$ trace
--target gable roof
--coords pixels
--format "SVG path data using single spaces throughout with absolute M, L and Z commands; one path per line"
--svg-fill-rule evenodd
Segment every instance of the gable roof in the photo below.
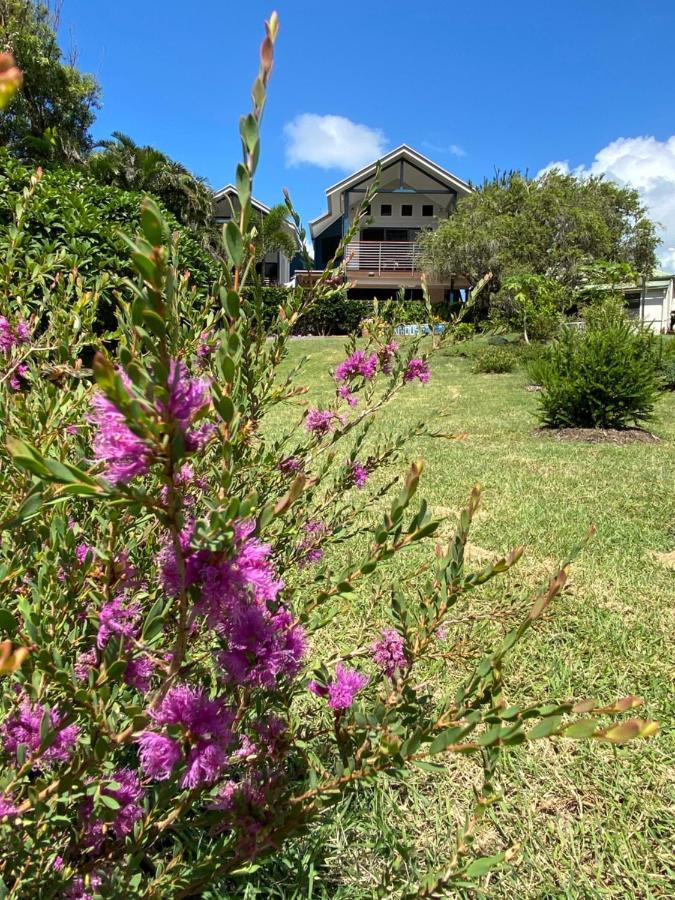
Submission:
M 326 189 L 326 194 L 330 195 L 336 191 L 344 191 L 373 175 L 378 164 L 383 169 L 400 160 L 407 160 L 414 163 L 451 187 L 466 192 L 472 192 L 469 184 L 438 165 L 425 156 L 406 144 L 402 144 L 381 158 L 369 164 Z
M 381 170 L 385 170 L 397 162 L 409 162 L 419 171 L 458 194 L 464 195 L 473 192 L 471 186 L 467 183 L 406 144 L 402 144 L 379 159 L 365 166 L 326 189 L 328 211 L 310 221 L 310 231 L 315 238 L 342 214 L 342 197 L 344 192 L 373 177 L 379 164 Z
M 222 199 L 226 196 L 237 196 L 237 188 L 231 183 L 214 192 L 214 200 L 217 201 Z M 268 214 L 271 208 L 265 204 L 251 197 L 251 205 L 263 214 Z

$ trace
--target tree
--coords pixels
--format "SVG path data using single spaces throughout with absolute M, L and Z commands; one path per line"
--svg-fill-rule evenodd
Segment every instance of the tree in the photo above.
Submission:
M 260 262 L 269 252 L 281 252 L 289 258 L 293 257 L 298 250 L 297 243 L 289 230 L 288 215 L 288 210 L 285 204 L 278 204 L 270 209 L 266 215 L 254 215 L 257 232 L 256 243 L 256 261 Z
M 111 140 L 101 142 L 99 151 L 93 153 L 88 162 L 89 170 L 99 182 L 116 186 L 125 190 L 149 193 L 160 199 L 164 206 L 183 224 L 198 230 L 211 230 L 213 217 L 213 195 L 204 180 L 195 176 L 185 167 L 151 146 L 139 146 L 129 135 L 116 131 Z
M 517 171 L 498 175 L 458 202 L 457 211 L 434 231 L 424 232 L 419 238 L 426 270 L 437 276 L 462 276 L 474 285 L 489 273 L 489 290 L 492 295 L 499 292 L 506 278 L 526 273 L 556 280 L 564 289 L 574 289 L 582 283 L 588 266 L 598 260 L 631 264 L 640 274 L 649 275 L 655 264 L 655 249 L 658 243 L 654 225 L 648 218 L 635 189 L 619 186 L 600 177 L 584 179 L 555 170 L 533 180 Z M 485 313 L 490 302 L 484 292 L 481 304 Z
M 94 77 L 80 72 L 73 63 L 65 63 L 55 35 L 56 19 L 48 5 L 30 0 L 0 0 L 0 49 L 12 53 L 23 76 L 23 89 L 16 94 L 0 118 L 0 144 L 8 147 L 15 156 L 38 162 L 78 162 L 86 156 L 93 144 L 89 131 L 99 105 L 100 89 Z

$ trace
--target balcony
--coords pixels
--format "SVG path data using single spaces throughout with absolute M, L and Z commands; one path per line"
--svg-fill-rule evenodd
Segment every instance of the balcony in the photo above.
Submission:
M 344 257 L 347 274 L 357 271 L 371 275 L 377 275 L 397 273 L 409 275 L 420 272 L 419 250 L 415 241 L 371 241 L 353 240 L 347 246 Z

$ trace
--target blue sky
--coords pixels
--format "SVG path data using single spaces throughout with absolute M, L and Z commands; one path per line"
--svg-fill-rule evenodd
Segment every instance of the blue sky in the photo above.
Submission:
M 323 212 L 325 187 L 376 155 L 405 141 L 466 180 L 480 181 L 498 168 L 520 168 L 534 174 L 553 161 L 636 184 L 657 219 L 666 226 L 663 260 L 675 264 L 675 66 L 669 43 L 675 30 L 675 0 L 571 0 L 555 3 L 527 0 L 416 0 L 341 0 L 335 3 L 279 0 L 276 6 L 281 22 L 276 62 L 263 131 L 263 156 L 254 194 L 268 204 L 278 201 L 286 185 L 305 220 Z M 76 45 L 79 67 L 96 75 L 102 85 L 103 103 L 93 133 L 100 139 L 119 129 L 140 142 L 155 145 L 219 187 L 231 180 L 239 154 L 237 120 L 247 106 L 264 21 L 274 4 L 255 0 L 134 0 L 64 0 L 60 38 L 63 48 Z

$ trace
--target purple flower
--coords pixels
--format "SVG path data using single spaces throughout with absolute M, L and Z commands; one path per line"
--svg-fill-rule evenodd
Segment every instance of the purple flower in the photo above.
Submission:
M 395 629 L 383 629 L 381 633 L 381 638 L 373 643 L 371 650 L 374 661 L 384 672 L 387 676 L 392 677 L 397 669 L 401 670 L 407 667 L 408 663 L 405 654 L 405 640 Z
M 116 635 L 129 638 L 135 635 L 138 618 L 140 614 L 140 604 L 123 605 L 124 598 L 120 595 L 104 605 L 99 614 L 99 629 L 96 642 L 99 649 L 104 648 L 110 637 Z
M 69 886 L 64 896 L 68 900 L 93 900 L 93 895 L 101 887 L 103 880 L 101 876 L 95 872 L 89 873 L 88 885 L 85 884 L 85 880 L 83 876 L 76 876 Z
M 0 353 L 6 354 L 10 353 L 13 347 L 26 343 L 30 340 L 31 334 L 29 326 L 23 319 L 19 319 L 13 328 L 5 316 L 0 316 Z
M 78 681 L 88 681 L 89 673 L 96 665 L 97 661 L 97 653 L 95 647 L 87 651 L 83 652 L 78 655 L 74 667 L 74 674 Z
M 344 710 L 351 706 L 357 693 L 368 683 L 368 677 L 353 669 L 349 669 L 338 663 L 336 667 L 336 677 L 328 686 L 328 705 L 335 710 Z
M 140 748 L 140 760 L 143 770 L 149 777 L 159 780 L 169 779 L 175 766 L 181 758 L 181 748 L 178 742 L 167 736 L 151 731 L 142 731 L 136 740 Z
M 301 460 L 296 457 L 288 457 L 278 462 L 277 469 L 284 475 L 289 476 L 293 474 L 297 474 L 303 471 L 303 465 Z
M 189 751 L 186 762 L 186 770 L 180 782 L 181 788 L 193 789 L 202 784 L 210 784 L 216 781 L 228 762 L 228 757 L 221 745 L 207 741 L 200 741 Z
M 210 340 L 211 336 L 211 332 L 208 329 L 200 333 L 200 343 L 197 350 L 197 354 L 201 360 L 204 360 L 210 356 L 216 350 L 219 345 L 219 342 L 214 342 Z
M 86 560 L 87 556 L 91 552 L 91 547 L 84 542 L 80 542 L 82 543 L 78 543 L 75 549 L 75 555 L 77 560 L 80 565 L 83 565 Z
M 358 404 L 359 400 L 350 390 L 349 386 L 346 384 L 341 384 L 336 391 L 338 397 L 346 401 L 350 407 L 354 407 Z
M 410 382 L 417 378 L 423 384 L 428 382 L 431 374 L 427 361 L 420 358 L 412 358 L 409 362 L 403 377 L 404 382 Z
M 98 393 L 93 397 L 91 421 L 98 428 L 93 441 L 93 451 L 95 459 L 105 463 L 104 476 L 116 484 L 125 483 L 135 476 L 147 474 L 152 460 L 152 451 L 143 439 L 132 431 L 127 424 L 124 414 L 105 395 Z
M 300 554 L 298 561 L 299 566 L 304 567 L 312 563 L 319 562 L 323 557 L 324 553 L 320 545 L 326 535 L 330 534 L 330 530 L 326 524 L 318 520 L 309 520 L 303 527 L 304 535 L 299 542 L 296 549 Z
M 13 367 L 9 381 L 10 387 L 16 392 L 20 391 L 23 386 L 23 383 L 26 379 L 29 371 L 27 364 L 21 362 Z
M 150 688 L 151 680 L 155 667 L 152 661 L 146 656 L 139 656 L 128 661 L 124 675 L 124 679 L 125 683 L 142 693 L 146 693 Z
M 0 729 L 0 737 L 3 742 L 4 749 L 7 754 L 15 754 L 21 744 L 25 744 L 28 756 L 37 754 L 41 745 L 41 724 L 44 716 L 48 714 L 51 743 L 39 756 L 39 762 L 35 766 L 47 768 L 56 763 L 63 763 L 68 760 L 79 735 L 79 730 L 76 725 L 60 726 L 64 716 L 55 707 L 48 712 L 45 706 L 37 702 L 33 703 L 26 696 L 20 704 L 18 710 L 7 718 Z
M 109 780 L 118 784 L 118 788 L 112 788 L 105 784 L 101 786 L 101 795 L 114 799 L 118 805 L 114 817 L 110 823 L 94 817 L 94 803 L 92 798 L 87 797 L 80 806 L 80 814 L 83 820 L 84 845 L 98 854 L 109 832 L 116 840 L 121 840 L 132 831 L 135 823 L 143 816 L 144 810 L 140 803 L 143 793 L 137 774 L 129 769 L 119 769 L 112 772 Z
M 381 348 L 379 354 L 380 367 L 383 374 L 392 374 L 394 363 L 399 346 L 397 342 L 392 340 Z
M 292 677 L 299 671 L 306 646 L 304 633 L 301 627 L 294 623 L 291 614 L 283 608 L 274 614 L 259 605 L 253 604 L 239 611 L 239 615 L 227 630 L 228 649 L 219 653 L 217 659 L 224 670 L 228 681 L 238 684 L 253 684 L 272 689 L 280 676 Z
M 349 479 L 354 486 L 359 489 L 363 488 L 367 482 L 369 475 L 367 467 L 357 462 L 351 463 L 351 465 L 348 475 Z
M 305 428 L 311 433 L 318 436 L 322 436 L 328 433 L 332 430 L 334 420 L 337 418 L 333 412 L 329 410 L 320 410 L 316 408 L 310 408 L 305 419 Z
M 372 379 L 377 371 L 378 359 L 377 353 L 373 353 L 367 358 L 364 350 L 357 350 L 335 368 L 334 377 L 336 382 L 344 382 L 356 376 L 360 376 L 367 380 Z
M 167 411 L 179 424 L 184 432 L 186 431 L 197 413 L 210 402 L 209 394 L 210 382 L 205 379 L 191 379 L 184 363 L 176 360 L 171 360 L 168 380 L 169 396 L 168 403 L 159 405 L 162 411 Z
M 235 741 L 231 728 L 235 716 L 225 705 L 222 699 L 210 700 L 202 689 L 182 684 L 170 689 L 157 708 L 148 711 L 157 729 L 166 726 L 179 726 L 185 731 L 185 737 L 192 745 L 185 760 L 187 767 L 181 782 L 182 787 L 194 788 L 198 785 L 215 781 L 228 762 L 227 749 Z M 181 747 L 175 740 L 154 731 L 145 731 L 139 737 L 141 764 L 147 774 L 160 780 L 168 778 L 174 766 L 182 757 Z
M 0 793 L 0 820 L 6 817 L 12 817 L 18 814 L 19 810 L 17 806 L 13 802 L 11 796 L 5 793 Z

